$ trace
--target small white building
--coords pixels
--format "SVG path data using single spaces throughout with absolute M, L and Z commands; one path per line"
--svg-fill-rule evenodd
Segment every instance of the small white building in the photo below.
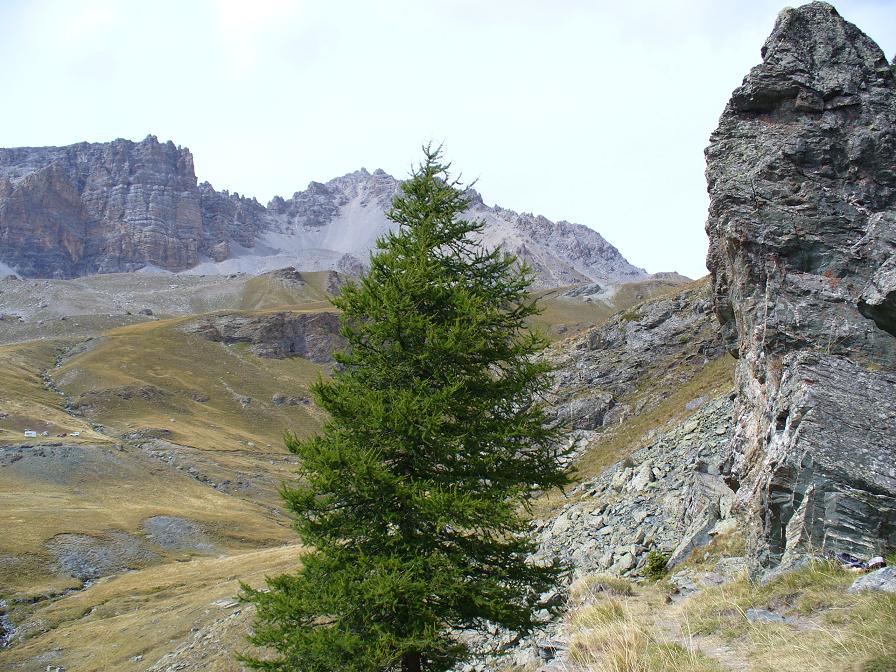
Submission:
M 25 430 L 24 432 L 24 436 L 30 438 L 36 438 L 37 436 L 37 432 L 33 430 Z

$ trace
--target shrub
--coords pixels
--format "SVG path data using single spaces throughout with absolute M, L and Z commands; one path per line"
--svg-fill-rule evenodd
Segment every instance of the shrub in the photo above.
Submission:
M 643 574 L 645 578 L 655 581 L 659 580 L 665 576 L 668 570 L 667 565 L 670 557 L 666 554 L 655 550 L 648 552 L 643 570 Z

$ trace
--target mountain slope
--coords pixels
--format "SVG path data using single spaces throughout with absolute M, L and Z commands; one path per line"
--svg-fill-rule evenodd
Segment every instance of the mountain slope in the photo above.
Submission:
M 393 225 L 384 215 L 401 182 L 379 169 L 371 173 L 363 169 L 323 183 L 314 182 L 288 199 L 276 197 L 265 207 L 254 199 L 214 189 L 209 183 L 198 184 L 189 150 L 150 136 L 138 143 L 120 139 L 107 143 L 82 143 L 65 147 L 0 149 L 0 263 L 25 276 L 64 278 L 150 268 L 206 274 L 259 273 L 291 265 L 306 270 L 360 271 L 377 239 Z M 628 281 L 643 278 L 647 273 L 629 264 L 601 235 L 589 227 L 485 205 L 480 195 L 471 190 L 470 216 L 485 220 L 484 243 L 503 247 L 532 263 L 541 287 L 594 282 Z

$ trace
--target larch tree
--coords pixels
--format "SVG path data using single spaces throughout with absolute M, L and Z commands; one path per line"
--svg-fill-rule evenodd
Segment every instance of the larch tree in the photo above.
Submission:
M 472 655 L 459 634 L 460 629 L 485 630 L 495 624 L 520 634 L 533 630 L 545 605 L 541 596 L 557 585 L 566 570 L 562 564 L 531 562 L 536 545 L 526 515 L 535 493 L 568 483 L 559 429 L 549 422 L 541 403 L 549 384 L 549 365 L 538 355 L 547 343 L 528 324 L 539 309 L 529 290 L 533 273 L 504 251 L 485 249 L 478 236 L 484 223 L 463 218 L 470 201 L 436 148 L 425 147 L 423 162 L 405 183 L 387 215 L 398 227 L 379 240 L 367 274 L 344 288 L 335 303 L 342 312 L 342 332 L 349 343 L 331 379 L 318 381 L 313 390 L 316 403 L 330 415 L 320 435 L 302 441 L 288 434 L 287 448 L 300 458 L 298 486 L 281 490 L 301 539 L 309 548 L 297 573 L 268 578 L 266 591 L 243 586 L 243 598 L 258 608 L 251 643 L 269 652 L 242 658 L 253 669 L 314 672 L 443 671 Z

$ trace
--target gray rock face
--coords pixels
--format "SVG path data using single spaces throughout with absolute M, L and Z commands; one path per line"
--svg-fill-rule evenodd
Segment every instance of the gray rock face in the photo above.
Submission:
M 265 207 L 253 198 L 246 198 L 237 193 L 231 194 L 226 190 L 218 192 L 207 181 L 198 186 L 200 206 L 203 220 L 201 246 L 203 253 L 219 262 L 231 257 L 233 242 L 248 249 L 254 246 L 257 235 L 269 226 L 269 216 Z
M 866 590 L 873 590 L 896 593 L 896 567 L 884 567 L 856 579 L 848 590 L 848 592 L 854 593 Z
M 0 149 L 0 260 L 23 276 L 68 278 L 98 273 L 133 271 L 150 265 L 177 272 L 189 269 L 204 274 L 260 273 L 294 265 L 308 271 L 331 270 L 354 274 L 361 272 L 378 237 L 395 226 L 384 216 L 400 187 L 400 181 L 379 169 L 371 173 L 362 169 L 323 183 L 314 182 L 288 199 L 276 197 L 265 207 L 253 198 L 216 190 L 208 183 L 197 184 L 191 152 L 150 136 L 138 144 L 127 140 L 62 147 Z M 485 220 L 484 240 L 490 247 L 503 246 L 533 265 L 539 286 L 555 286 L 596 281 L 624 281 L 645 278 L 646 272 L 630 264 L 595 231 L 584 226 L 486 205 L 472 189 L 470 216 Z
M 894 335 L 894 255 L 896 248 L 896 82 L 891 66 L 877 45 L 826 3 L 816 2 L 782 12 L 762 51 L 763 60 L 732 95 L 706 151 L 710 210 L 706 228 L 710 241 L 708 261 L 713 283 L 713 304 L 732 352 L 738 357 L 736 428 L 729 482 L 738 487 L 738 498 L 756 522 L 748 538 L 752 555 L 765 567 L 786 563 L 811 550 L 877 554 L 896 545 L 896 406 L 896 339 Z
M 551 359 L 556 368 L 553 405 L 557 418 L 566 422 L 586 440 L 605 427 L 618 424 L 630 416 L 650 410 L 663 401 L 670 389 L 685 382 L 705 364 L 723 354 L 725 347 L 711 311 L 710 295 L 706 284 L 699 284 L 671 296 L 645 302 L 612 318 L 608 323 L 563 343 L 552 350 Z M 635 403 L 628 399 L 638 389 L 644 390 Z
M 24 275 L 47 277 L 71 277 L 84 274 L 134 270 L 150 264 L 173 270 L 183 270 L 197 263 L 202 234 L 202 216 L 191 154 L 169 142 L 161 145 L 153 135 L 138 143 L 122 140 L 99 144 L 83 143 L 66 147 L 0 149 L 0 253 L 2 260 Z
M 252 316 L 237 314 L 220 314 L 203 318 L 196 322 L 190 322 L 179 328 L 186 333 L 196 333 L 210 340 L 228 344 L 241 342 L 250 344 L 250 350 L 258 356 L 271 358 L 302 357 L 318 363 L 330 362 L 334 351 L 344 348 L 346 343 L 340 334 L 340 320 L 338 314 L 329 312 L 309 313 L 278 312 Z
M 626 575 L 640 569 L 648 552 L 655 549 L 683 560 L 693 549 L 710 541 L 720 522 L 728 518 L 734 495 L 722 476 L 725 450 L 731 434 L 733 401 L 727 396 L 681 401 L 684 421 L 654 429 L 642 448 L 569 491 L 571 502 L 539 527 L 542 555 L 562 557 L 572 562 L 579 576 L 602 571 Z M 553 347 L 551 356 L 555 369 L 555 394 L 551 403 L 557 418 L 571 426 L 582 447 L 600 440 L 632 416 L 652 411 L 666 400 L 670 392 L 699 374 L 706 365 L 726 352 L 711 310 L 708 283 L 695 283 L 674 295 L 649 300 L 597 327 Z

